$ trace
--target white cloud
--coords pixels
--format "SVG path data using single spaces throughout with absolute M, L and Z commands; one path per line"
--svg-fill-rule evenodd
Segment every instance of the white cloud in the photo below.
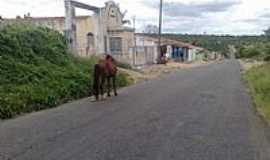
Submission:
M 206 32 L 210 34 L 261 34 L 262 30 L 270 26 L 270 0 L 191 0 L 164 0 L 165 5 L 164 21 L 163 30 L 168 32 L 183 33 L 201 33 Z M 39 17 L 44 16 L 64 16 L 64 0 L 35 0 L 31 1 L 27 0 L 0 0 L 0 15 L 4 17 L 16 17 L 16 15 L 22 16 L 28 12 L 31 12 L 31 15 Z M 137 20 L 137 27 L 141 29 L 144 26 L 150 23 L 153 24 L 158 24 L 158 8 L 159 0 L 114 0 L 121 5 L 120 6 L 123 11 L 128 10 L 127 18 L 130 18 L 136 14 Z M 78 0 L 85 3 L 90 3 L 97 6 L 103 6 L 106 0 Z M 79 10 L 77 10 L 77 14 L 91 14 L 91 12 Z

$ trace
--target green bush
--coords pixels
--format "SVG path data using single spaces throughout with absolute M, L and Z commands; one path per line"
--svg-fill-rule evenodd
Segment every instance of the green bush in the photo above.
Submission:
M 241 57 L 250 58 L 260 55 L 260 48 L 257 47 L 259 46 L 253 45 L 248 45 L 250 46 L 245 46 L 240 49 L 239 56 Z
M 76 58 L 68 54 L 66 41 L 63 35 L 50 29 L 25 25 L 13 25 L 13 26 L 0 27 L 0 111 L 0 119 L 10 118 L 20 114 L 39 110 L 54 107 L 62 103 L 75 99 L 91 95 L 93 68 L 94 63 L 95 65 L 95 59 L 93 58 L 86 59 Z M 121 87 L 127 85 L 127 81 L 124 74 L 120 74 L 117 81 Z
M 270 43 L 268 42 L 264 42 L 266 43 L 259 43 L 245 44 L 245 45 L 238 48 L 237 58 L 253 58 L 255 59 L 269 61 L 270 57 Z

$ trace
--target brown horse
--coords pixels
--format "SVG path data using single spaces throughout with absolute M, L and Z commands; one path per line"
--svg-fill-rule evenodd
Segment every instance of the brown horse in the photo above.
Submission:
M 115 96 L 117 96 L 116 84 L 117 66 L 116 66 L 114 58 L 110 55 L 106 55 L 106 57 L 105 59 L 101 59 L 97 62 L 99 63 L 95 65 L 94 70 L 94 78 L 93 89 L 96 100 L 99 100 L 99 95 L 101 95 L 103 99 L 104 90 L 104 86 L 107 79 L 107 96 L 110 97 L 111 88 L 111 84 L 113 85 L 114 93 Z

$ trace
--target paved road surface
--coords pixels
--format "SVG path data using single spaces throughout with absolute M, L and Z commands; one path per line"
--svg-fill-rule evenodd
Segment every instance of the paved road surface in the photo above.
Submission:
M 251 101 L 241 80 L 239 64 L 235 61 L 228 61 L 220 63 L 193 69 L 183 70 L 176 74 L 168 75 L 158 79 L 120 90 L 120 96 L 100 103 L 91 103 L 89 99 L 85 99 L 54 109 L 28 115 L 0 123 L 0 159 L 19 160 L 258 160 L 269 160 L 269 132 L 253 109 Z

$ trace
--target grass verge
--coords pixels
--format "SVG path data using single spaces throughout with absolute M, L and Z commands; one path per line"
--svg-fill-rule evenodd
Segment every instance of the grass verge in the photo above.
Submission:
M 268 64 L 260 65 L 262 66 L 252 68 L 245 73 L 245 76 L 244 76 L 248 83 L 251 90 L 252 96 L 256 104 L 257 109 L 262 116 L 269 122 L 270 122 L 270 63 L 266 63 Z

